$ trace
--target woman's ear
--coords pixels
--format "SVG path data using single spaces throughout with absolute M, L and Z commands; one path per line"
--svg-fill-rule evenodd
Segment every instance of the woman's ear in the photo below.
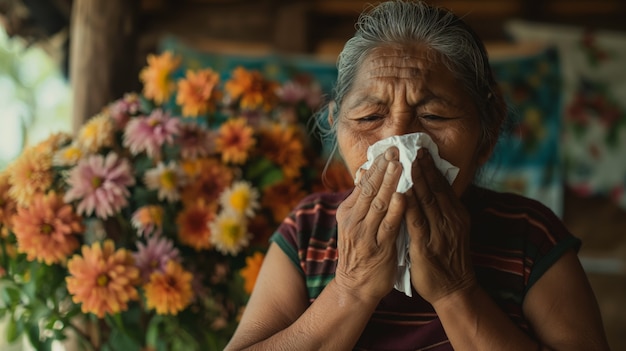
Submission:
M 330 126 L 333 126 L 335 121 L 334 112 L 336 105 L 335 101 L 330 101 L 328 105 L 328 122 Z

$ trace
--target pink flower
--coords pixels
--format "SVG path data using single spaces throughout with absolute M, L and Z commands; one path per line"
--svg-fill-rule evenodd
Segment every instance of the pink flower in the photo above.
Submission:
M 293 81 L 289 81 L 280 87 L 277 93 L 282 102 L 293 105 L 295 105 L 301 102 L 305 102 L 310 109 L 315 109 L 321 105 L 322 101 L 322 91 L 320 86 L 306 77 L 302 77 Z
M 145 151 L 150 158 L 160 158 L 161 152 L 161 148 L 165 143 L 172 144 L 174 140 L 174 136 L 178 135 L 180 131 L 180 123 L 179 119 L 171 117 L 168 113 L 164 112 L 160 109 L 156 109 L 148 117 L 138 117 L 129 121 L 125 129 L 123 145 L 130 149 L 131 153 L 135 155 Z
M 124 129 L 131 117 L 139 113 L 140 107 L 140 103 L 138 95 L 134 93 L 129 93 L 124 95 L 124 97 L 115 101 L 109 106 L 109 110 L 110 116 L 113 120 L 117 129 Z
M 164 272 L 168 262 L 172 260 L 178 262 L 180 261 L 179 252 L 174 246 L 172 242 L 164 237 L 152 236 L 147 241 L 145 245 L 141 242 L 137 242 L 137 252 L 133 254 L 136 266 L 139 268 L 143 282 L 148 282 L 151 274 L 157 271 Z
M 80 200 L 77 206 L 77 213 L 89 216 L 94 212 L 98 218 L 106 218 L 113 215 L 128 204 L 129 191 L 128 187 L 135 184 L 130 163 L 125 159 L 120 158 L 116 153 L 112 152 L 105 157 L 98 155 L 94 155 L 82 160 L 70 171 L 67 183 L 70 187 L 63 200 L 68 203 L 75 200 Z

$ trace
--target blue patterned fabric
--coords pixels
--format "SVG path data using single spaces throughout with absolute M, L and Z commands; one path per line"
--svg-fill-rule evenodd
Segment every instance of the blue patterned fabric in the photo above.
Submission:
M 549 207 L 557 214 L 562 215 L 563 178 L 560 144 L 560 138 L 562 125 L 561 114 L 561 74 L 558 53 L 553 47 L 531 55 L 512 57 L 491 61 L 496 79 L 500 84 L 509 108 L 508 123 L 492 157 L 484 168 L 480 181 L 483 185 L 495 190 L 514 192 L 540 201 Z
M 539 200 L 559 215 L 562 213 L 562 178 L 559 155 L 560 113 L 560 77 L 559 62 L 556 50 L 547 50 L 534 55 L 493 61 L 492 65 L 497 79 L 501 84 L 509 107 L 510 127 L 496 147 L 492 158 L 484 168 L 477 182 L 493 190 L 513 192 Z M 209 67 L 221 73 L 223 79 L 227 79 L 231 71 L 238 66 L 258 70 L 265 76 L 281 82 L 298 73 L 310 74 L 318 81 L 325 93 L 329 96 L 338 72 L 333 62 L 318 61 L 309 56 L 259 55 L 261 56 L 229 55 L 193 50 L 172 36 L 162 41 L 160 49 L 172 51 L 182 57 L 182 65 L 177 74 L 182 76 L 186 68 Z

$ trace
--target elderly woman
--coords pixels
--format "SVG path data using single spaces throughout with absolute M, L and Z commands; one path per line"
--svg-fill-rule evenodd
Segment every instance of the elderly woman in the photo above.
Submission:
M 418 2 L 392 1 L 378 5 L 361 16 L 355 36 L 347 42 L 339 57 L 335 95 L 327 113 L 340 153 L 349 171 L 356 176 L 356 186 L 351 192 L 314 194 L 303 200 L 275 233 L 249 303 L 227 350 L 268 350 L 608 350 L 597 302 L 575 253 L 580 243 L 545 206 L 520 196 L 492 192 L 471 184 L 478 168 L 489 159 L 507 110 L 492 74 L 482 42 L 466 24 L 450 12 Z M 428 135 L 437 148 L 420 148 L 409 171 L 401 165 L 399 148 L 393 145 L 380 154 L 367 170 L 361 170 L 369 147 L 381 139 L 415 133 Z M 407 232 L 411 294 L 394 289 L 398 268 L 398 236 Z M 434 164 L 438 156 L 460 169 L 451 185 Z M 409 172 L 413 185 L 404 193 L 396 191 L 403 171 Z

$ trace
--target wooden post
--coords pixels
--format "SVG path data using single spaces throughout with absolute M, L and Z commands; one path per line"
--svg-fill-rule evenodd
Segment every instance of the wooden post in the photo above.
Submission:
M 70 35 L 70 80 L 73 93 L 72 120 L 73 128 L 75 132 L 79 129 L 83 122 L 97 113 L 110 102 L 121 97 L 126 92 L 136 90 L 138 86 L 137 39 L 139 4 L 137 0 L 74 0 L 72 9 Z

